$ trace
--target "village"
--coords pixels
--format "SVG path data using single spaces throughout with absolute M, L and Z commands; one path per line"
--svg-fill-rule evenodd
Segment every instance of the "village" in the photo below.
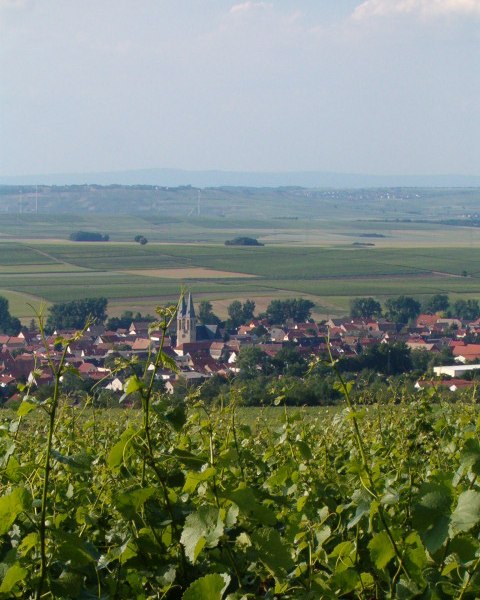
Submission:
M 281 324 L 272 324 L 266 319 L 251 319 L 228 332 L 220 324 L 202 324 L 198 322 L 192 295 L 188 294 L 179 304 L 176 317 L 168 331 L 152 331 L 149 320 L 132 321 L 129 327 L 110 331 L 103 325 L 96 324 L 88 326 L 79 338 L 73 330 L 58 330 L 47 336 L 24 328 L 16 336 L 0 335 L 0 391 L 2 406 L 14 405 L 23 399 L 25 386 L 31 391 L 48 390 L 54 380 L 51 364 L 59 361 L 64 348 L 58 340 L 69 340 L 66 355 L 67 372 L 64 376 L 66 390 L 86 390 L 98 397 L 109 398 L 110 404 L 117 404 L 123 393 L 128 370 L 118 367 L 130 361 L 146 364 L 147 371 L 154 368 L 155 357 L 161 345 L 166 356 L 173 360 L 176 368 L 161 365 L 156 373 L 159 389 L 172 395 L 178 387 L 194 387 L 213 377 L 233 378 L 241 374 L 239 358 L 249 348 L 257 348 L 255 356 L 273 359 L 288 347 L 306 362 L 318 357 L 347 360 L 363 355 L 373 348 L 384 347 L 388 349 L 400 346 L 411 353 L 424 366 L 425 374 L 416 381 L 417 389 L 432 385 L 440 385 L 452 391 L 473 386 L 472 374 L 480 368 L 480 344 L 475 341 L 480 332 L 480 319 L 471 320 L 424 313 L 405 326 L 382 318 L 359 318 L 345 317 L 316 323 L 312 320 L 297 322 L 290 319 Z

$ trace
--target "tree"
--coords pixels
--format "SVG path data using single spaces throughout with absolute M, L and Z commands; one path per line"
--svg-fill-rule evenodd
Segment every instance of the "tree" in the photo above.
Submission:
M 300 354 L 296 348 L 287 346 L 280 350 L 271 361 L 278 374 L 297 377 L 302 377 L 306 374 L 307 368 L 307 364 L 304 358 Z
M 208 301 L 202 300 L 199 305 L 197 312 L 197 316 L 199 320 L 202 324 L 219 324 L 221 321 L 219 317 L 213 313 L 213 309 L 212 304 Z
M 255 302 L 252 300 L 247 299 L 243 304 L 238 300 L 233 301 L 228 307 L 228 311 L 229 319 L 227 325 L 228 329 L 234 329 L 241 325 L 246 323 L 254 318 Z
M 269 360 L 267 354 L 258 347 L 256 346 L 246 346 L 240 349 L 236 364 L 240 372 L 239 374 L 241 379 L 251 379 L 256 377 L 260 374 L 266 374 L 270 369 Z
M 107 298 L 102 297 L 98 298 L 89 298 L 63 303 L 54 304 L 48 309 L 49 313 L 46 324 L 47 330 L 51 331 L 55 329 L 80 329 L 84 327 L 89 318 L 93 319 L 95 323 L 103 323 L 107 316 L 106 310 L 108 302 Z
M 243 315 L 242 304 L 239 300 L 235 300 L 229 305 L 227 310 L 229 317 L 228 328 L 231 329 L 237 328 L 243 321 Z
M 382 343 L 373 345 L 361 354 L 353 359 L 346 359 L 343 363 L 344 370 L 351 370 L 360 371 L 366 369 L 370 369 L 388 375 L 393 375 L 403 373 L 411 370 L 412 366 L 411 352 L 404 342 L 398 342 L 391 344 L 384 344 Z
M 134 241 L 143 245 L 147 244 L 148 242 L 147 238 L 144 236 L 139 234 L 134 237 Z
M 438 312 L 443 312 L 449 310 L 449 298 L 447 294 L 435 294 L 425 302 L 422 308 L 424 312 L 430 314 L 434 314 Z
M 255 305 L 255 301 L 248 299 L 243 303 L 242 310 L 244 323 L 254 318 Z
M 480 308 L 478 300 L 468 299 L 470 300 L 459 300 L 454 303 L 453 308 L 453 314 L 461 319 L 471 321 L 478 319 L 480 315 Z
M 385 305 L 387 318 L 397 323 L 405 324 L 414 319 L 420 314 L 421 307 L 420 303 L 411 297 L 402 295 L 396 298 L 391 298 L 386 301 Z
M 309 300 L 299 298 L 294 299 L 280 300 L 272 300 L 268 306 L 266 311 L 266 315 L 270 323 L 275 324 L 283 324 L 287 319 L 291 319 L 297 322 L 305 322 L 311 316 L 311 309 L 315 306 L 314 303 Z
M 382 311 L 381 304 L 377 301 L 370 297 L 362 297 L 360 298 L 355 298 L 351 301 L 350 308 L 350 313 L 351 317 L 356 318 L 364 318 L 381 317 Z
M 19 319 L 10 315 L 9 308 L 9 303 L 7 298 L 0 296 L 0 332 L 12 336 L 14 336 L 18 334 L 21 328 L 21 323 Z

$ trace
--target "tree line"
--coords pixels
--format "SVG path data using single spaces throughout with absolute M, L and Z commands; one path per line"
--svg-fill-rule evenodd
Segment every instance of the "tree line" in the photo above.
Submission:
M 352 300 L 350 306 L 350 317 L 355 318 L 375 318 L 384 317 L 396 323 L 405 324 L 415 319 L 422 313 L 431 314 L 442 313 L 446 317 L 457 317 L 464 320 L 474 320 L 480 317 L 480 306 L 478 300 L 472 299 L 465 300 L 461 299 L 451 302 L 448 295 L 439 293 L 429 298 L 422 303 L 412 297 L 403 295 L 387 299 L 383 308 L 380 302 L 371 297 L 360 297 Z

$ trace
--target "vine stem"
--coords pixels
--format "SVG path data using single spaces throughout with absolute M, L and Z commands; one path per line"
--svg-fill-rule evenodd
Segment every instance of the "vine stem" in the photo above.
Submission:
M 475 573 L 477 572 L 480 565 L 480 555 L 475 562 L 472 569 L 468 572 L 468 575 L 460 591 L 460 593 L 457 599 L 458 600 L 463 600 L 464 597 L 467 592 L 469 586 L 472 578 Z
M 357 418 L 354 413 L 351 416 L 353 427 L 354 436 L 361 458 L 362 464 L 368 479 L 368 487 L 363 482 L 361 477 L 360 479 L 362 484 L 372 497 L 378 501 L 378 495 L 372 473 L 366 457 L 366 453 Z M 385 531 L 398 561 L 399 567 L 410 580 L 411 576 L 404 563 L 402 555 L 394 539 L 385 517 L 383 509 L 380 503 L 378 503 L 378 511 L 379 517 Z M 348 387 L 345 381 L 337 367 L 332 355 L 330 346 L 328 343 L 328 350 L 330 361 L 330 365 L 334 371 L 340 383 L 348 409 L 353 412 L 355 407 L 352 401 Z
M 51 458 L 56 416 L 59 402 L 61 375 L 63 375 L 69 343 L 84 332 L 86 328 L 91 324 L 89 320 L 81 332 L 69 340 L 65 340 L 63 350 L 57 367 L 55 365 L 45 334 L 43 315 L 37 314 L 41 338 L 46 354 L 49 367 L 54 376 L 54 389 L 49 409 L 47 409 L 49 419 L 48 424 L 48 431 L 47 444 L 44 465 L 44 474 L 42 492 L 39 530 L 40 542 L 40 574 L 36 594 L 36 600 L 40 600 L 48 569 L 46 551 L 46 517 L 51 468 L 52 470 Z

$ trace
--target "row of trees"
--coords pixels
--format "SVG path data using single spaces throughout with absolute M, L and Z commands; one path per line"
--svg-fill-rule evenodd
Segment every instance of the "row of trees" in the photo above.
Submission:
M 309 300 L 301 298 L 293 298 L 295 299 L 277 300 L 272 300 L 264 313 L 257 315 L 260 319 L 266 318 L 270 324 L 276 324 L 281 325 L 285 323 L 290 319 L 296 322 L 305 322 L 310 318 L 314 303 Z M 248 299 L 244 302 L 237 300 L 233 301 L 227 308 L 228 316 L 226 323 L 226 329 L 233 329 L 254 319 L 255 301 Z M 205 324 L 218 324 L 222 321 L 218 316 L 214 314 L 212 304 L 206 300 L 200 302 L 197 314 L 200 321 Z
M 81 231 L 77 231 L 70 234 L 69 238 L 71 241 L 88 242 L 106 242 L 110 239 L 108 234 L 103 234 L 96 232 Z
M 378 301 L 371 297 L 366 297 L 356 298 L 351 301 L 350 314 L 353 318 L 377 318 L 383 316 L 392 321 L 398 323 L 407 323 L 417 317 L 422 312 L 429 314 L 434 314 L 440 312 L 444 313 L 448 317 L 456 317 L 467 320 L 474 320 L 480 317 L 480 306 L 478 301 L 473 299 L 465 300 L 456 300 L 452 305 L 447 294 L 435 294 L 423 303 L 421 303 L 412 297 L 403 295 L 395 298 L 390 298 L 386 300 L 384 308 Z
M 89 319 L 99 324 L 104 323 L 107 317 L 107 306 L 108 302 L 107 298 L 101 297 L 97 298 L 87 298 L 64 303 L 55 304 L 50 307 L 46 323 L 46 327 L 47 331 L 52 331 L 56 329 L 82 329 Z

